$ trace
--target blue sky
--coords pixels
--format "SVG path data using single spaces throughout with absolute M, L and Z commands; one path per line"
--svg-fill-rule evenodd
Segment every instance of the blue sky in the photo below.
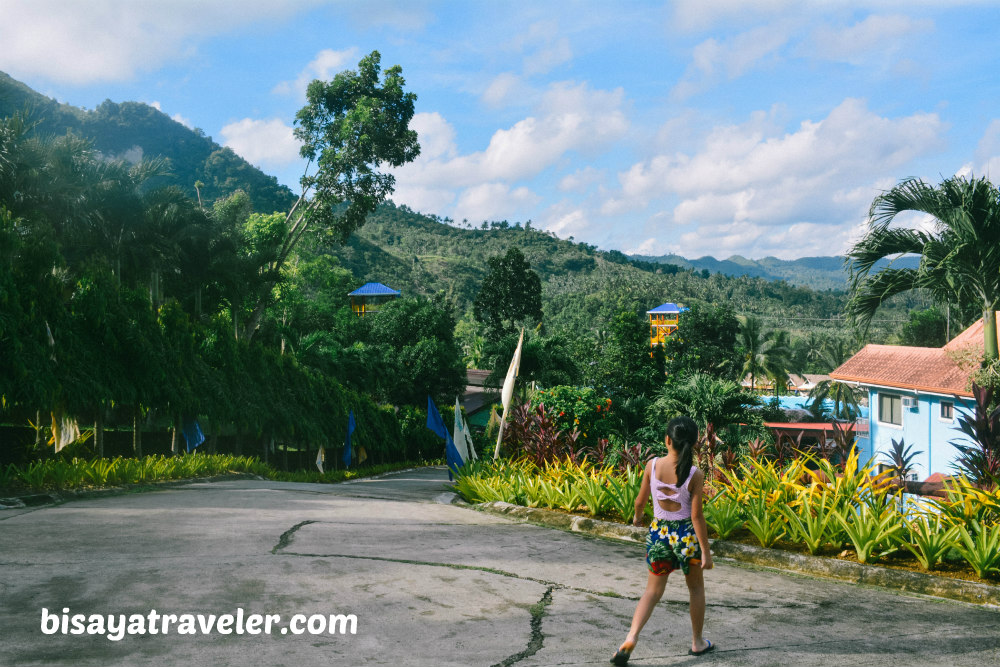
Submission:
M 528 220 L 559 235 L 630 253 L 790 258 L 841 253 L 861 232 L 872 197 L 906 177 L 921 177 L 934 182 L 957 173 L 1000 174 L 1000 2 L 733 0 L 696 0 L 689 2 L 432 2 L 222 1 L 3 0 L 0 8 L 0 70 L 65 103 L 92 108 L 105 99 L 143 101 L 206 133 L 295 189 L 302 167 L 290 130 L 307 82 L 352 67 L 371 50 L 381 51 L 384 66 L 399 64 L 418 101 L 414 122 L 424 150 L 416 162 L 397 170 L 396 203 L 462 221 Z

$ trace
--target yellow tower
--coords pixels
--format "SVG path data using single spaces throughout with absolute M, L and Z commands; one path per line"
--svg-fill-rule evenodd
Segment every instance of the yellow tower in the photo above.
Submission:
M 677 329 L 679 321 L 680 314 L 689 309 L 678 306 L 677 304 L 667 302 L 651 310 L 647 311 L 650 323 L 650 344 L 651 348 L 656 345 L 662 344 L 666 339 L 670 335 Z
M 401 293 L 380 283 L 370 282 L 350 293 L 351 304 L 353 313 L 360 317 L 377 312 L 382 305 L 398 297 Z

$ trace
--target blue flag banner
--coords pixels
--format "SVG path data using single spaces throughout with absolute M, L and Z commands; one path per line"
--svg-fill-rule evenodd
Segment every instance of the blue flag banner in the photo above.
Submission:
M 445 440 L 446 461 L 449 468 L 449 479 L 452 479 L 452 471 L 456 471 L 465 464 L 453 441 L 452 436 L 448 428 L 445 424 L 431 397 L 428 395 L 427 422 L 426 427 Z
M 350 410 L 349 415 L 343 460 L 345 468 L 349 468 L 352 456 L 351 441 L 351 436 L 355 429 L 355 421 L 353 413 L 353 410 Z
M 189 453 L 205 441 L 205 437 L 197 420 L 194 419 L 184 420 L 182 427 L 182 434 L 186 441 L 187 451 Z

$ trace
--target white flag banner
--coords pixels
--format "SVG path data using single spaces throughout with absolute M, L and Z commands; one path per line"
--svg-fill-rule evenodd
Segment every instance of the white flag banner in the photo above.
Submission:
M 524 330 L 522 327 L 517 347 L 513 356 L 502 390 L 501 397 L 503 408 L 503 413 L 498 434 L 497 443 L 495 448 L 494 459 L 498 457 L 502 439 L 503 431 L 514 389 L 514 383 L 519 371 L 524 334 Z
M 464 463 L 477 459 L 469 428 L 462 414 L 460 401 L 456 396 L 454 425 L 453 432 L 453 441 Z
M 321 446 L 318 451 L 318 454 L 315 462 L 318 469 L 321 474 L 325 473 L 324 472 L 325 452 L 325 448 Z

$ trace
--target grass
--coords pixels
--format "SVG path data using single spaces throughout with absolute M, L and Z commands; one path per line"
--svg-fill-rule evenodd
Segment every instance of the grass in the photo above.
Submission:
M 253 475 L 276 481 L 319 483 L 334 483 L 424 465 L 436 464 L 441 462 L 405 462 L 375 465 L 353 470 L 333 470 L 322 473 L 307 470 L 290 472 L 280 471 L 254 457 L 213 454 L 191 453 L 176 457 L 149 456 L 138 459 L 124 458 L 86 460 L 77 458 L 67 460 L 53 459 L 33 462 L 24 467 L 11 465 L 0 471 L 0 494 L 13 495 L 24 492 L 95 489 L 148 484 L 166 481 L 236 474 Z

